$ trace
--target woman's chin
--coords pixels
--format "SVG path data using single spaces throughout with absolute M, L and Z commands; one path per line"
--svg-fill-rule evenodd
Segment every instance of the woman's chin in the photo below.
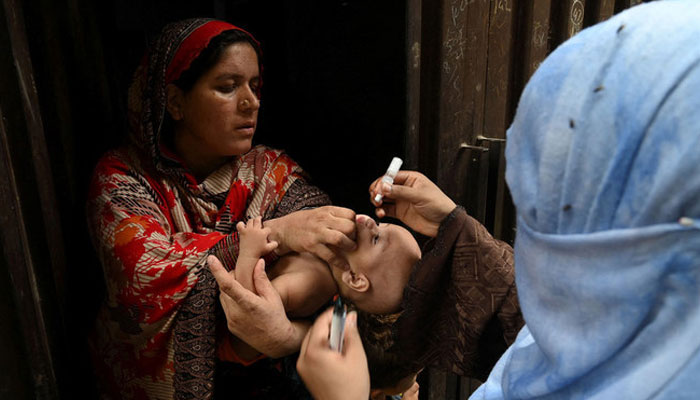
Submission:
M 230 156 L 239 156 L 245 154 L 251 150 L 252 146 L 252 138 L 250 139 L 238 141 L 234 144 L 229 147 L 229 151 L 225 152 Z

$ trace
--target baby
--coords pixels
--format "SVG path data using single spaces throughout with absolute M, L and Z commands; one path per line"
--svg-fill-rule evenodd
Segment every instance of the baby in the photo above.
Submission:
M 361 310 L 372 313 L 389 313 L 397 311 L 401 302 L 404 288 L 408 281 L 413 264 L 421 258 L 421 252 L 418 243 L 408 230 L 398 225 L 385 223 L 377 225 L 373 219 L 365 215 L 356 215 L 356 250 L 341 252 L 350 266 L 348 270 L 330 269 L 325 262 L 308 253 L 287 255 L 281 258 L 267 272 L 273 286 L 278 292 L 289 315 L 298 317 L 310 315 L 327 302 L 333 294 L 339 291 L 342 297 L 352 302 Z M 235 271 L 236 279 L 246 288 L 253 291 L 252 272 L 259 259 L 278 245 L 274 242 L 268 242 L 269 229 L 263 227 L 259 217 L 237 225 L 240 241 L 240 249 Z
M 266 271 L 272 285 L 279 294 L 287 314 L 293 317 L 306 317 L 311 315 L 330 300 L 335 293 L 340 292 L 341 296 L 353 303 L 359 309 L 369 313 L 385 314 L 397 311 L 400 306 L 404 288 L 408 281 L 413 264 L 421 258 L 420 247 L 411 233 L 403 227 L 392 224 L 377 224 L 373 219 L 365 215 L 356 215 L 356 249 L 342 253 L 349 265 L 348 271 L 329 267 L 324 261 L 308 253 L 285 255 Z M 268 241 L 270 229 L 264 228 L 260 217 L 236 224 L 239 235 L 239 253 L 234 272 L 236 279 L 243 287 L 254 292 L 253 271 L 262 256 L 277 248 L 277 243 Z M 219 349 L 219 359 L 246 363 L 254 362 L 259 356 L 255 350 L 236 337 L 229 336 Z
M 357 248 L 353 251 L 343 253 L 349 265 L 349 269 L 344 271 L 337 268 L 332 268 L 332 274 L 342 297 L 351 301 L 362 311 L 377 314 L 385 314 L 397 311 L 400 306 L 404 289 L 408 282 L 413 265 L 422 257 L 420 247 L 414 237 L 407 229 L 395 224 L 383 223 L 378 225 L 371 217 L 364 215 L 356 215 L 356 238 Z

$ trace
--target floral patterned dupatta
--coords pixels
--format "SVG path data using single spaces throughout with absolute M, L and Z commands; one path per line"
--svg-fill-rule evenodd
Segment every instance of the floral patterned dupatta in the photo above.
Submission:
M 307 184 L 302 169 L 281 151 L 258 146 L 215 171 L 199 183 L 163 143 L 166 104 L 165 87 L 184 71 L 213 37 L 226 30 L 239 28 L 224 22 L 204 19 L 193 19 L 172 24 L 165 28 L 136 72 L 129 94 L 130 145 L 103 155 L 95 169 L 88 198 L 88 223 L 93 241 L 104 270 L 107 296 L 97 319 L 91 347 L 103 394 L 106 398 L 212 398 L 214 383 L 216 326 L 222 316 L 217 312 L 218 288 L 204 261 L 208 254 L 215 254 L 230 268 L 234 267 L 238 249 L 238 237 L 234 227 L 237 221 L 260 214 L 265 219 L 278 217 L 302 208 L 329 204 L 329 199 L 321 190 Z

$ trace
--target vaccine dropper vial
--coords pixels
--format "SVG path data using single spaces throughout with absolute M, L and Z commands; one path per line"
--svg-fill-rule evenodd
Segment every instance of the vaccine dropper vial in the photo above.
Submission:
M 403 162 L 399 157 L 394 157 L 391 162 L 384 176 L 382 177 L 380 185 L 382 185 L 385 183 L 390 185 L 394 183 L 394 179 L 400 168 Z M 374 197 L 375 203 L 379 203 L 382 199 L 384 195 L 378 194 Z

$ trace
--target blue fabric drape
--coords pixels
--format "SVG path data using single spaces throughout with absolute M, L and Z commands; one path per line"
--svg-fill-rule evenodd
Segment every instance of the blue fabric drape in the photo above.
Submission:
M 700 399 L 700 0 L 666 0 L 637 6 L 580 33 L 556 49 L 538 69 L 523 92 L 513 125 L 508 132 L 506 177 L 518 214 L 515 250 L 516 281 L 526 326 L 497 364 L 486 382 L 473 394 L 472 399 L 528 398 L 677 399 Z

